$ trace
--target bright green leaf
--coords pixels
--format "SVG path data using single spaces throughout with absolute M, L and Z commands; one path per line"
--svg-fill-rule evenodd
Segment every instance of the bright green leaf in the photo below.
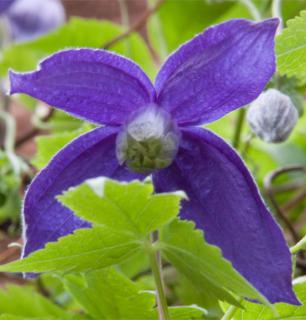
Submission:
M 243 303 L 245 310 L 239 310 L 235 315 L 234 320 L 281 320 L 290 320 L 306 319 L 306 277 L 301 277 L 294 280 L 294 289 L 299 299 L 303 305 L 301 306 L 295 306 L 283 303 L 276 304 L 276 310 L 279 316 L 274 316 L 270 309 L 264 306 L 252 303 L 246 302 Z
M 183 274 L 192 282 L 194 286 L 207 289 L 207 283 L 219 288 L 228 290 L 235 294 L 240 296 L 258 300 L 268 304 L 267 300 L 246 280 L 234 269 L 229 261 L 222 257 L 221 250 L 217 247 L 209 244 L 204 241 L 203 232 L 199 230 L 195 230 L 193 222 L 174 220 L 172 223 L 164 228 L 161 233 L 161 249 L 165 257 Z M 221 301 L 228 297 L 220 297 Z
M 146 292 L 139 292 L 139 290 L 135 284 L 123 275 L 111 268 L 87 273 L 82 277 L 75 275 L 69 275 L 64 278 L 64 282 L 67 288 L 74 297 L 83 307 L 88 314 L 97 319 L 147 319 L 152 317 L 153 308 L 155 304 L 155 299 L 154 294 Z
M 25 286 L 8 285 L 6 288 L 0 291 L 0 314 L 5 314 L 5 316 L 0 317 L 0 319 L 18 319 L 33 318 L 37 318 L 41 319 L 45 318 L 62 319 L 72 319 L 72 315 L 68 313 L 56 305 L 46 298 L 35 292 L 33 288 Z
M 140 249 L 140 245 L 132 234 L 121 231 L 119 232 L 102 226 L 98 226 L 90 229 L 79 229 L 72 234 L 61 238 L 56 242 L 49 242 L 44 249 L 36 251 L 24 259 L 0 266 L 0 271 L 13 272 L 78 272 L 98 269 L 119 263 Z
M 91 272 L 87 273 L 82 276 L 74 275 L 69 275 L 64 278 L 64 282 L 68 290 L 85 310 L 90 315 L 96 319 L 115 319 L 122 320 L 129 319 L 134 320 L 138 319 L 145 320 L 158 320 L 158 315 L 155 306 L 155 294 L 151 292 L 139 290 L 136 284 L 123 275 L 111 268 Z M 180 307 L 170 307 L 169 312 L 172 320 L 181 320 L 204 319 L 205 310 L 201 308 L 190 306 L 182 306 Z
M 281 75 L 287 75 L 291 77 L 294 76 L 300 79 L 305 79 L 306 73 L 306 11 L 302 11 L 300 15 L 291 20 L 287 21 L 287 27 L 283 30 L 282 34 L 277 37 L 276 46 L 277 62 L 278 70 Z
M 96 192 L 86 183 L 67 192 L 63 196 L 59 197 L 64 204 L 68 206 L 80 217 L 94 223 L 94 228 L 76 230 L 73 234 L 61 238 L 56 242 L 47 243 L 46 247 L 33 253 L 24 259 L 0 266 L 0 271 L 17 272 L 77 272 L 93 270 L 117 264 L 132 256 L 147 244 L 149 233 L 159 228 L 178 214 L 183 193 L 178 192 L 166 194 L 152 194 L 153 188 L 151 184 L 143 183 L 136 181 L 129 183 L 120 183 L 110 180 L 105 180 L 102 197 L 98 196 Z
M 103 192 L 102 198 L 86 183 L 76 188 L 71 189 L 58 198 L 62 203 L 68 207 L 77 215 L 86 220 L 118 230 L 129 231 L 143 237 L 162 226 L 177 215 L 180 209 L 180 202 L 184 194 L 180 192 L 172 193 L 153 194 L 153 185 L 135 181 L 128 184 L 107 180 L 104 184 L 102 192 Z

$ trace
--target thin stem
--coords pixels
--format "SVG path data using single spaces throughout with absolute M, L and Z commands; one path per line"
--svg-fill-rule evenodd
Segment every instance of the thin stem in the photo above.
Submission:
M 233 147 L 237 149 L 239 147 L 240 141 L 243 125 L 245 118 L 245 112 L 246 112 L 245 108 L 241 108 L 238 113 L 236 126 L 233 137 L 232 143 Z M 249 11 L 251 15 L 255 21 L 260 21 L 261 19 L 261 15 L 259 11 L 252 1 L 253 0 L 239 0 Z
M 120 10 L 121 18 L 121 22 L 125 29 L 128 30 L 130 26 L 130 21 L 129 17 L 128 8 L 126 0 L 118 0 Z M 131 53 L 131 44 L 129 40 L 129 38 L 127 38 L 125 42 L 126 50 L 127 54 L 130 55 Z
M 149 18 L 150 17 L 156 12 L 165 0 L 158 0 L 154 6 L 145 12 L 143 16 L 134 24 L 130 26 L 130 28 L 121 34 L 111 40 L 103 45 L 102 48 L 104 49 L 108 49 L 118 42 L 127 37 L 132 33 L 139 30 L 140 29 L 144 26 Z
M 283 167 L 272 172 L 265 177 L 264 181 L 264 185 L 265 191 L 274 207 L 276 212 L 281 220 L 282 220 L 288 229 L 291 234 L 292 237 L 295 242 L 298 242 L 300 238 L 298 234 L 287 217 L 285 213 L 281 207 L 279 206 L 277 201 L 274 195 L 273 185 L 273 181 L 279 176 L 285 173 L 300 171 L 306 173 L 306 168 L 305 166 L 301 166 L 297 165 L 299 166 L 289 166 Z
M 159 49 L 161 56 L 162 60 L 165 60 L 169 53 L 168 47 L 166 42 L 158 11 L 152 16 L 151 20 L 153 25 L 154 25 L 154 29 L 156 34 L 156 38 L 157 38 L 160 50 Z M 149 0 L 149 8 L 152 9 L 156 5 L 156 1 L 154 0 Z
M 6 131 L 5 133 L 4 148 L 7 152 L 14 152 L 14 147 L 15 135 L 16 127 L 15 122 L 12 116 L 8 113 L 4 111 L 0 111 L 0 117 L 3 121 L 5 125 Z
M 154 278 L 157 291 L 157 303 L 159 315 L 159 320 L 170 320 L 170 318 L 168 310 L 166 297 L 164 291 L 163 281 L 162 278 L 161 263 L 160 256 L 159 252 L 154 250 L 152 246 L 150 252 L 150 261 L 152 272 Z M 153 234 L 152 236 L 152 241 L 153 239 Z
M 241 108 L 238 112 L 237 120 L 233 137 L 232 142 L 233 147 L 237 149 L 239 148 L 241 136 L 243 126 L 246 112 L 245 108 Z
M 229 307 L 221 319 L 222 320 L 228 320 L 232 319 L 235 314 L 238 310 L 238 307 L 237 306 L 233 306 L 233 305 Z
M 260 21 L 261 19 L 261 15 L 259 11 L 252 1 L 250 0 L 240 0 L 241 3 L 247 8 L 254 19 L 256 21 Z
M 280 33 L 283 27 L 282 15 L 281 10 L 281 0 L 273 0 L 272 5 L 272 16 L 275 17 L 279 18 L 280 22 L 277 31 L 278 35 Z

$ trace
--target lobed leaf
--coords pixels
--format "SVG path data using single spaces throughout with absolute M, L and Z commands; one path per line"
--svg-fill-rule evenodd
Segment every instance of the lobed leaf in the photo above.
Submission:
M 275 316 L 270 309 L 265 306 L 260 305 L 248 302 L 244 302 L 243 305 L 245 309 L 238 310 L 233 319 L 236 320 L 282 320 L 290 320 L 306 319 L 306 277 L 301 277 L 294 280 L 294 289 L 299 299 L 303 304 L 302 306 L 295 306 L 287 304 L 282 303 L 276 304 L 276 310 L 279 316 Z
M 149 233 L 159 228 L 176 216 L 180 209 L 180 202 L 185 194 L 179 192 L 175 193 L 169 193 L 153 194 L 153 186 L 150 184 L 142 183 L 138 181 L 134 181 L 128 184 L 120 183 L 110 180 L 106 180 L 103 187 L 101 185 L 102 198 L 86 183 L 76 188 L 71 189 L 63 195 L 59 197 L 60 202 L 68 207 L 78 216 L 93 223 L 103 225 L 116 230 L 128 231 L 142 238 L 146 237 Z
M 300 15 L 291 20 L 287 21 L 287 26 L 280 35 L 276 38 L 276 46 L 277 64 L 278 70 L 281 75 L 287 75 L 291 77 L 295 76 L 303 81 L 304 81 L 306 74 L 306 11 L 302 11 Z
M 221 251 L 218 247 L 211 245 L 204 241 L 203 232 L 199 230 L 195 230 L 192 222 L 175 220 L 170 224 L 162 229 L 161 236 L 161 249 L 166 259 L 172 263 L 179 271 L 189 279 L 196 288 L 209 290 L 217 295 L 220 300 L 231 300 L 231 303 L 236 303 L 227 292 L 227 290 L 237 295 L 242 297 L 260 301 L 266 304 L 269 304 L 267 300 L 245 279 L 234 269 L 229 261 L 222 257 Z M 216 292 L 216 287 L 219 290 Z

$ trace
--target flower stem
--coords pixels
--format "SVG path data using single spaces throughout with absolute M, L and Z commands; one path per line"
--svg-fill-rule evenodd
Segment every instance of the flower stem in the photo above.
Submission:
M 159 316 L 159 320 L 170 320 L 165 293 L 164 294 L 164 289 L 162 277 L 161 265 L 160 252 L 153 249 L 155 248 L 151 247 L 150 254 L 150 261 L 152 272 L 154 278 L 157 291 L 157 303 Z M 154 237 L 154 235 L 153 234 L 152 237 L 152 241 Z
M 275 17 L 279 18 L 280 22 L 277 30 L 277 34 L 279 34 L 281 31 L 283 27 L 283 23 L 281 11 L 281 0 L 273 0 L 272 5 L 272 16 Z
M 221 319 L 222 320 L 231 320 L 235 314 L 237 312 L 238 308 L 237 306 L 233 306 L 233 305 L 229 307 Z
M 259 11 L 252 1 L 253 0 L 240 0 L 240 1 L 249 11 L 251 15 L 255 21 L 260 21 L 261 19 L 261 15 Z
M 243 125 L 245 117 L 245 112 L 246 112 L 245 108 L 241 108 L 238 112 L 237 120 L 233 137 L 232 142 L 233 147 L 237 149 L 239 148 L 241 136 Z

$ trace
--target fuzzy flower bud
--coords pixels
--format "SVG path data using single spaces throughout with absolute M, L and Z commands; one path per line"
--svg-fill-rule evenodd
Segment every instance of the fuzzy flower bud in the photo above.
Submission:
M 178 129 L 176 125 L 172 120 L 170 115 L 166 111 L 159 107 L 154 106 L 150 106 L 133 113 L 118 135 L 116 145 L 116 151 L 118 160 L 121 164 L 125 163 L 131 170 L 138 173 L 149 174 L 155 170 L 165 168 L 171 164 L 177 152 L 180 137 Z
M 61 25 L 65 22 L 65 10 L 60 0 L 16 0 L 10 7 L 6 14 L 13 39 L 18 42 L 27 41 L 35 38 L 53 30 Z
M 290 98 L 286 95 L 275 89 L 269 89 L 261 94 L 250 106 L 247 113 L 247 120 L 255 134 L 263 140 L 267 142 L 282 142 L 286 140 L 295 126 L 298 119 L 298 113 Z

